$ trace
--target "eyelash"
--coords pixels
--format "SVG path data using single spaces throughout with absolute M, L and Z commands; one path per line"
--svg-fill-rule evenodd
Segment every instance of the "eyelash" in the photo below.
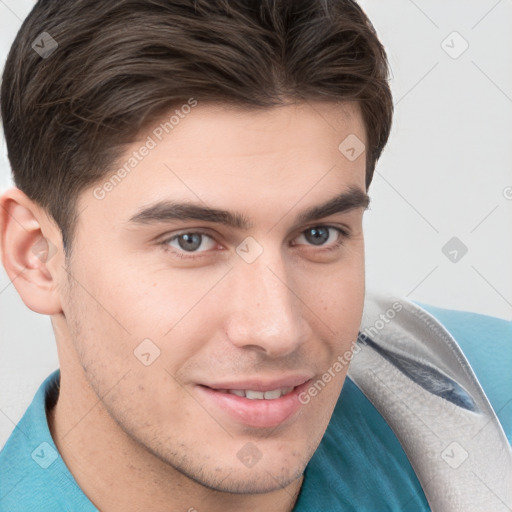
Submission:
M 188 234 L 196 234 L 205 236 L 215 241 L 211 234 L 205 231 L 199 229 L 199 230 L 184 231 L 164 240 L 159 245 L 163 246 L 164 251 L 174 254 L 177 258 L 184 259 L 195 259 L 203 257 L 207 251 L 194 252 L 178 251 L 169 245 L 169 243 L 177 239 L 181 236 Z M 327 225 L 315 225 L 303 230 L 298 236 L 302 235 L 309 230 L 317 228 L 322 228 L 333 229 L 337 231 L 342 239 L 348 239 L 350 236 L 349 232 L 337 226 Z M 329 246 L 322 249 L 322 252 L 329 252 L 337 250 L 343 245 L 343 241 L 338 241 L 333 245 Z

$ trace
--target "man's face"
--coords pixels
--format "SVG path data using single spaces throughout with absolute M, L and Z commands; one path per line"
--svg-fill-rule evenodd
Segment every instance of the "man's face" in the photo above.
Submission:
M 325 432 L 347 371 L 347 364 L 336 365 L 355 341 L 361 320 L 364 292 L 364 252 L 362 222 L 364 207 L 353 191 L 365 192 L 365 152 L 354 161 L 352 152 L 337 148 L 349 136 L 365 141 L 364 126 L 357 106 L 316 102 L 261 111 L 245 112 L 199 104 L 167 134 L 152 127 L 130 148 L 114 169 L 119 169 L 137 151 L 137 165 L 104 187 L 109 177 L 82 193 L 77 208 L 80 213 L 69 267 L 62 277 L 70 282 L 63 294 L 63 309 L 67 325 L 58 344 L 68 344 L 84 372 L 85 381 L 103 400 L 102 406 L 118 426 L 142 447 L 149 458 L 154 456 L 207 487 L 225 491 L 251 493 L 272 491 L 299 478 Z M 336 207 L 305 219 L 300 215 L 324 204 L 344 193 L 353 196 L 355 207 L 336 212 Z M 226 214 L 199 219 L 200 208 L 229 211 L 238 225 L 231 225 Z M 192 212 L 175 204 L 184 203 L 198 207 Z

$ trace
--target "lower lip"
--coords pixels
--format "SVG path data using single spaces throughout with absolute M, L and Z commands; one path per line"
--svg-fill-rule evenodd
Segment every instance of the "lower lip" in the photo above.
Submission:
M 277 399 L 266 400 L 264 399 L 257 399 L 253 400 L 228 393 L 220 392 L 208 387 L 199 385 L 197 388 L 202 395 L 210 402 L 220 408 L 236 421 L 250 427 L 261 428 L 269 428 L 276 427 L 284 422 L 293 418 L 302 407 L 298 397 L 303 390 L 307 388 L 309 381 L 295 388 L 292 392 Z

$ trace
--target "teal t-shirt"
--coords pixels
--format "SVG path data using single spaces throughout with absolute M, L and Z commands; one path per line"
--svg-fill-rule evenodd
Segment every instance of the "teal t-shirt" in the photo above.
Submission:
M 382 417 L 351 380 L 347 377 L 327 430 L 318 449 L 306 468 L 303 485 L 294 512 L 356 511 L 361 512 L 418 512 L 430 510 L 421 486 L 397 438 Z M 80 489 L 58 453 L 48 428 L 45 411 L 56 399 L 59 374 L 58 369 L 48 377 L 38 390 L 31 404 L 9 438 L 0 455 L 0 512 L 49 512 L 70 511 L 88 512 L 97 510 Z M 418 304 L 440 321 L 460 345 L 489 399 L 511 443 L 512 438 L 512 322 L 477 314 L 443 309 L 423 304 Z

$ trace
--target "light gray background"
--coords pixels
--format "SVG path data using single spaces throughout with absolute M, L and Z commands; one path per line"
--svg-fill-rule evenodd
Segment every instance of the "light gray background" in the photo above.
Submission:
M 372 206 L 365 218 L 368 288 L 389 292 L 415 300 L 453 309 L 468 310 L 512 320 L 512 30 L 512 0 L 385 0 L 362 0 L 361 4 L 372 20 L 387 50 L 393 74 L 391 82 L 396 110 L 391 138 L 379 163 L 370 191 Z M 23 413 L 41 382 L 58 364 L 49 319 L 30 311 L 24 306 L 4 272 L 0 270 L 0 448 Z M 22 21 L 35 2 L 27 0 L 0 0 L 0 67 Z M 457 237 L 469 250 L 455 263 L 442 253 L 442 247 L 453 237 Z M 0 144 L 0 189 L 10 186 L 9 170 L 3 138 Z M 468 49 L 458 56 L 467 43 Z

